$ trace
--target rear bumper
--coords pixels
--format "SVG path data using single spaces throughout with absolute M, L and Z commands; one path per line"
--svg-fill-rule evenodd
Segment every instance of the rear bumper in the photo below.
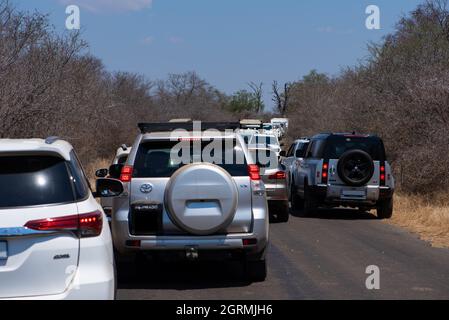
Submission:
M 320 203 L 324 203 L 330 205 L 364 206 L 373 207 L 377 204 L 377 201 L 390 198 L 394 195 L 394 189 L 389 187 L 369 186 L 354 188 L 342 186 L 317 185 L 309 187 L 311 193 Z M 363 191 L 365 195 L 361 197 L 342 196 L 344 190 L 349 190 L 354 191 Z
M 280 184 L 267 184 L 265 185 L 266 189 L 267 200 L 270 201 L 287 201 L 288 199 L 287 189 L 286 185 Z
M 267 219 L 255 219 L 252 233 L 241 233 L 221 235 L 202 236 L 180 235 L 131 236 L 128 231 L 128 226 L 126 222 L 122 222 L 114 221 L 114 244 L 116 248 L 120 253 L 124 254 L 141 251 L 186 251 L 192 249 L 200 251 L 230 251 L 234 250 L 241 251 L 251 254 L 263 252 L 267 246 L 268 240 L 268 223 Z M 250 244 L 245 245 L 243 240 L 251 240 Z
M 113 300 L 115 297 L 115 281 L 113 267 L 111 264 L 109 273 L 103 275 L 98 278 L 91 278 L 89 274 L 85 274 L 81 267 L 76 271 L 77 274 L 65 292 L 57 295 L 49 295 L 35 296 L 12 298 L 5 300 Z

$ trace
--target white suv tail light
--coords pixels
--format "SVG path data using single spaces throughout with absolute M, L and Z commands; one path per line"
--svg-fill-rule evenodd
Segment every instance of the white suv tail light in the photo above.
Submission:
M 101 234 L 103 222 L 102 219 L 102 213 L 99 211 L 95 211 L 90 213 L 52 218 L 28 221 L 24 226 L 29 229 L 41 231 L 69 231 L 77 233 L 82 238 L 95 237 Z

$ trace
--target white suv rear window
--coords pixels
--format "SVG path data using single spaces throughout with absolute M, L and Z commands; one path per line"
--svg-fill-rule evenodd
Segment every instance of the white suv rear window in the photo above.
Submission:
M 0 201 L 0 208 L 18 207 L 65 203 L 74 201 L 74 195 L 66 163 L 63 159 L 52 156 L 39 156 L 0 156 L 0 182 L 1 186 Z

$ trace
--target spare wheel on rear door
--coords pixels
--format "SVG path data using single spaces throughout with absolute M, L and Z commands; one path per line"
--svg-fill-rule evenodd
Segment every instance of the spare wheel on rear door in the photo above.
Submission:
M 216 165 L 205 163 L 198 163 L 184 166 L 175 172 L 168 183 L 165 194 L 165 202 L 168 213 L 173 222 L 181 229 L 189 233 L 197 235 L 208 235 L 224 229 L 233 221 L 238 203 L 238 191 L 235 182 L 228 172 Z
M 348 185 L 357 187 L 362 186 L 369 182 L 373 176 L 375 168 L 374 167 L 374 163 L 372 157 L 366 152 L 362 150 L 354 149 L 355 150 L 350 150 L 344 153 L 340 158 L 337 165 L 337 171 L 340 178 Z

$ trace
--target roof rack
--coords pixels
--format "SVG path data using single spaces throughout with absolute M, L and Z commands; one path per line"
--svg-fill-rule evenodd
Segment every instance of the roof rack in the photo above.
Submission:
M 45 140 L 45 143 L 48 144 L 52 144 L 57 141 L 61 139 L 60 138 L 56 136 L 49 136 L 51 137 L 47 137 Z
M 200 123 L 200 126 L 201 131 L 204 131 L 214 129 L 220 131 L 231 130 L 235 130 L 240 128 L 240 124 L 236 122 L 202 122 L 198 121 L 198 123 L 193 122 L 173 123 L 139 123 L 138 126 L 141 132 L 141 133 L 162 132 L 169 132 L 177 130 L 183 130 L 190 131 L 197 130 Z

